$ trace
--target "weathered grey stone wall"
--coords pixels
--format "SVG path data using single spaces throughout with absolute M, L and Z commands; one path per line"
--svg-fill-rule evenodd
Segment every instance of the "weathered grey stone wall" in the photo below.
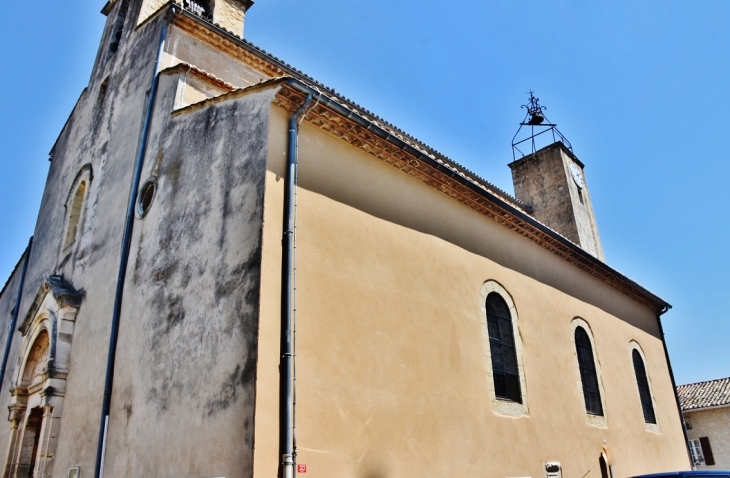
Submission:
M 8 391 L 13 378 L 16 361 L 22 342 L 22 336 L 14 330 L 10 331 L 9 327 L 16 301 L 24 257 L 24 254 L 20 259 L 13 272 L 0 293 L 0 361 L 5 351 L 8 333 L 13 333 L 10 351 L 5 375 L 0 385 L 0 413 L 6 413 L 11 397 Z M 0 451 L 3 463 L 10 436 L 10 428 L 4 420 L 0 424 Z M 18 316 L 18 323 L 22 322 L 22 317 Z M 24 288 L 27 294 L 28 289 Z
M 136 33 L 135 44 L 123 44 L 114 55 L 109 55 L 110 29 L 116 19 L 116 10 L 109 17 L 88 87 L 84 90 L 52 150 L 52 159 L 34 234 L 34 241 L 19 320 L 23 320 L 43 280 L 50 275 L 61 275 L 85 295 L 77 320 L 71 351 L 67 389 L 60 431 L 60 443 L 56 451 L 54 476 L 65 476 L 70 466 L 81 465 L 84 474 L 93 472 L 107 348 L 114 287 L 131 172 L 142 118 L 141 112 L 151 77 L 160 21 L 154 21 Z M 90 173 L 75 242 L 64 248 L 64 237 L 68 221 L 68 210 L 75 180 L 86 171 Z M 11 378 L 19 364 L 20 351 L 13 349 L 5 377 Z M 4 384 L 0 392 L 4 404 L 9 395 L 9 382 Z M 0 436 L 5 436 L 11 424 L 3 420 Z M 8 447 L 0 443 L 3 463 Z M 22 342 L 22 337 L 16 333 L 15 344 Z M 136 3 L 132 2 L 130 14 Z M 106 78 L 106 88 L 101 87 Z
M 148 215 L 136 221 L 124 300 L 105 469 L 105 476 L 215 476 L 238 477 L 251 476 L 252 469 L 255 364 L 257 356 L 258 311 L 264 183 L 270 105 L 274 90 L 263 91 L 171 117 L 178 82 L 176 76 L 162 75 L 143 179 L 157 177 L 159 186 Z
M 552 148 L 548 147 L 510 164 L 512 170 L 515 195 L 518 199 L 533 207 L 534 211 L 534 217 L 576 244 L 581 244 L 574 215 L 570 196 L 567 191 L 567 185 L 562 158 L 558 148 Z
M 143 177 L 157 173 L 160 187 L 149 215 L 136 222 L 125 291 L 104 476 L 250 476 L 252 465 L 253 373 L 256 356 L 258 276 L 264 168 L 270 93 L 263 93 L 172 118 L 173 78 L 162 77 Z M 40 210 L 19 321 L 23 319 L 44 278 L 58 273 L 84 294 L 76 321 L 53 476 L 66 476 L 70 467 L 79 465 L 83 476 L 93 475 L 115 287 L 131 180 L 164 15 L 157 15 L 134 31 L 141 1 L 131 1 L 120 47 L 113 55 L 109 49 L 118 6 L 111 10 L 90 80 L 55 145 Z M 75 242 L 64 248 L 69 204 L 79 177 L 87 178 L 86 193 Z M 0 397 L 0 406 L 7 407 L 9 383 L 19 359 L 20 333 L 16 335 Z M 14 275 L 0 299 L 0 324 L 8 319 L 17 279 Z M 0 451 L 5 459 L 9 422 L 0 423 Z
M 510 164 L 516 197 L 533 208 L 533 216 L 541 222 L 551 228 L 599 259 L 604 260 L 604 257 L 586 181 L 583 176 L 584 186 L 579 189 L 571 177 L 569 165 L 574 163 L 579 167 L 582 175 L 583 166 L 561 143 L 557 142 Z

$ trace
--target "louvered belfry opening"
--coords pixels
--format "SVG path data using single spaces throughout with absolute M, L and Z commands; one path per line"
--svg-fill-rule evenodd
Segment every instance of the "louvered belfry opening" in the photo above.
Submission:
M 129 0 L 123 0 L 120 4 L 115 21 L 109 46 L 108 56 L 113 55 L 118 49 L 121 42 L 125 22 L 129 6 Z
M 215 4 L 214 0 L 184 0 L 185 8 L 197 15 L 208 20 L 213 20 L 213 12 Z

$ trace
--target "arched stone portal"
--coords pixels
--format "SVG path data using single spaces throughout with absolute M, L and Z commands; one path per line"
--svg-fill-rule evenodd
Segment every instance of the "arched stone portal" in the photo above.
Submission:
M 11 389 L 12 399 L 9 412 L 11 434 L 3 474 L 3 478 L 18 477 L 51 477 L 66 387 L 66 380 L 76 316 L 81 300 L 81 294 L 59 276 L 51 276 L 42 284 L 24 321 L 19 330 L 24 337 Z

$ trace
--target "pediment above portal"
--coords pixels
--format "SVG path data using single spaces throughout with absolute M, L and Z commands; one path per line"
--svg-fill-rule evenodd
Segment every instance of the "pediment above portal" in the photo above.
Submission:
M 55 275 L 47 278 L 43 281 L 23 321 L 17 329 L 24 336 L 28 333 L 34 320 L 40 312 L 48 310 L 53 312 L 58 318 L 68 320 L 73 320 L 80 305 L 83 296 L 81 292 L 77 291 L 74 287 L 60 276 Z

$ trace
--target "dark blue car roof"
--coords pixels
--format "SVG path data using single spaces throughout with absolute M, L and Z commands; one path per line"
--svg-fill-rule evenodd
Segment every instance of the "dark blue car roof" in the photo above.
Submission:
M 695 470 L 691 471 L 669 472 L 636 476 L 633 478 L 651 478 L 674 477 L 694 477 L 698 478 L 703 477 L 726 477 L 730 478 L 730 471 L 726 470 Z

